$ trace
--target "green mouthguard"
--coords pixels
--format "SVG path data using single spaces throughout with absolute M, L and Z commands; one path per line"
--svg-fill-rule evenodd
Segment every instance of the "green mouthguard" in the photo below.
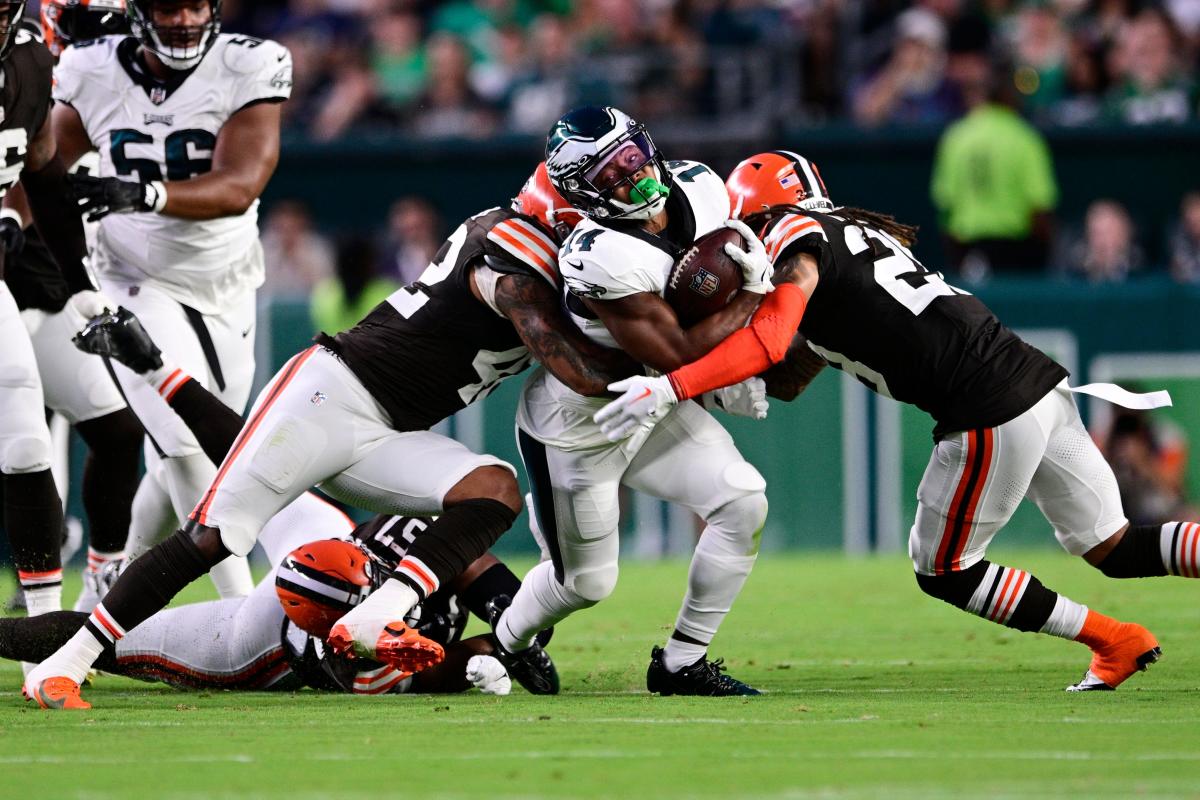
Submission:
M 651 202 L 659 197 L 668 197 L 670 189 L 653 177 L 645 177 L 638 181 L 630 194 L 631 200 L 636 203 L 647 203 Z

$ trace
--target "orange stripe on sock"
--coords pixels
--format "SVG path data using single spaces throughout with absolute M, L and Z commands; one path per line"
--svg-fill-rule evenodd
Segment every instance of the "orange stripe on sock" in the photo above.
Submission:
M 111 633 L 115 640 L 123 638 L 124 634 L 120 632 L 114 621 L 110 621 L 102 611 L 103 606 L 98 606 L 93 610 L 92 617 Z
M 993 606 L 993 610 L 987 619 L 997 621 L 1001 610 L 1004 606 L 1009 588 L 1017 571 L 1009 569 L 999 594 Z
M 160 396 L 176 377 L 181 374 L 182 370 L 180 368 L 176 368 L 159 387 Z
M 182 387 L 192 380 L 191 376 L 185 375 L 163 398 L 169 403 Z
M 1011 611 L 1014 607 L 1022 589 L 1028 579 L 1028 575 L 1022 571 L 1016 571 L 1017 579 L 1010 596 L 1003 610 L 998 619 L 999 622 L 1004 623 L 1007 619 Z
M 426 587 L 427 594 L 432 594 L 437 588 L 437 580 L 412 560 L 406 558 L 401 561 L 397 568 L 402 569 L 411 573 L 421 581 Z
M 1192 573 L 1188 578 L 1200 578 L 1200 568 L 1196 563 L 1196 546 L 1200 545 L 1200 525 L 1193 523 L 1192 528 L 1192 555 L 1190 555 L 1192 562 L 1188 568 Z

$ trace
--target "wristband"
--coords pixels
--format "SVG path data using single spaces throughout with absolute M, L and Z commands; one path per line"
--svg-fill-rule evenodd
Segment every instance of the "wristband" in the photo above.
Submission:
M 13 219 L 22 230 L 26 227 L 22 216 L 15 208 L 5 207 L 0 210 L 0 219 Z
M 146 204 L 153 213 L 161 213 L 165 207 L 167 202 L 167 191 L 163 182 L 159 181 L 151 181 L 146 186 Z

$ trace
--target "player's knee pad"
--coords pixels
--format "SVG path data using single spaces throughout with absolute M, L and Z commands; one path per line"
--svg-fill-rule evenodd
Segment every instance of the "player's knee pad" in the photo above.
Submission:
M 51 446 L 49 441 L 41 437 L 23 435 L 19 435 L 0 441 L 0 472 L 11 475 L 34 473 L 49 469 L 51 456 Z
M 40 384 L 39 374 L 34 363 L 22 360 L 15 362 L 6 362 L 0 363 L 0 388 L 13 389 L 30 389 L 37 390 Z
M 252 476 L 278 494 L 284 494 L 293 489 L 297 479 L 310 465 L 324 448 L 328 437 L 326 431 L 320 426 L 306 420 L 288 416 L 277 422 L 250 458 L 249 471 Z
M 749 556 L 757 553 L 759 546 L 761 533 L 767 516 L 768 504 L 764 493 L 755 493 L 738 498 L 726 504 L 708 517 L 707 521 L 708 525 L 703 536 L 706 546 L 717 546 L 727 554 L 735 556 Z
M 765 494 L 765 480 L 753 466 L 745 462 L 728 465 L 721 475 L 730 499 L 706 517 L 708 528 L 705 535 L 720 539 L 724 549 L 733 555 L 742 556 L 757 553 L 760 535 L 768 514 L 768 503 Z
M 232 518 L 211 525 L 219 530 L 221 542 L 230 554 L 238 556 L 247 556 L 253 549 L 261 531 L 256 526 Z
M 935 575 L 916 574 L 917 583 L 925 593 L 961 609 L 966 609 L 971 599 L 987 571 L 989 563 L 985 560 L 963 570 Z
M 586 603 L 585 607 L 593 605 L 607 598 L 614 590 L 617 582 L 619 571 L 617 564 L 614 563 L 571 572 L 566 575 L 564 586 L 573 592 Z

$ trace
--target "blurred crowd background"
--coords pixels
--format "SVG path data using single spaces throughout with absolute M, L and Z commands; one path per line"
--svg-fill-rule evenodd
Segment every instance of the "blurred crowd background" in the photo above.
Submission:
M 1106 119 L 1134 125 L 1182 122 L 1197 116 L 1196 74 L 1200 37 L 1200 3 L 1191 0 L 789 0 L 623 0 L 225 0 L 229 28 L 278 39 L 290 47 L 296 62 L 296 95 L 287 112 L 290 124 L 320 139 L 335 138 L 354 126 L 399 126 L 417 135 L 486 137 L 500 132 L 543 133 L 564 108 L 588 102 L 613 102 L 647 122 L 675 126 L 714 125 L 763 126 L 782 118 L 815 124 L 847 118 L 865 126 L 945 124 L 964 113 L 991 60 L 1003 58 L 1014 66 L 1020 108 L 1036 121 L 1074 126 Z
M 944 133 L 931 172 L 929 196 L 937 210 L 948 267 L 969 283 L 999 272 L 1047 273 L 1104 283 L 1164 270 L 1182 282 L 1200 282 L 1200 192 L 1178 197 L 1178 211 L 1153 229 L 1140 229 L 1122 202 L 1097 196 L 1083 212 L 1063 221 L 1055 215 L 1060 192 L 1041 129 L 1186 125 L 1200 117 L 1200 0 L 567 0 L 225 0 L 226 29 L 274 38 L 289 46 L 295 59 L 295 95 L 284 111 L 290 133 L 307 141 L 332 142 L 374 135 L 401 135 L 410 140 L 537 138 L 567 108 L 586 103 L 614 103 L 646 122 L 657 139 L 739 135 L 760 141 L 779 129 L 896 129 Z M 398 199 L 379 234 L 338 244 L 323 237 L 302 202 L 274 203 L 265 222 L 275 293 L 314 293 L 314 315 L 323 320 L 348 296 L 374 298 L 389 286 L 415 279 L 451 225 L 422 195 Z M 377 265 L 370 273 L 352 265 L 365 256 Z M 350 274 L 331 284 L 340 260 Z

